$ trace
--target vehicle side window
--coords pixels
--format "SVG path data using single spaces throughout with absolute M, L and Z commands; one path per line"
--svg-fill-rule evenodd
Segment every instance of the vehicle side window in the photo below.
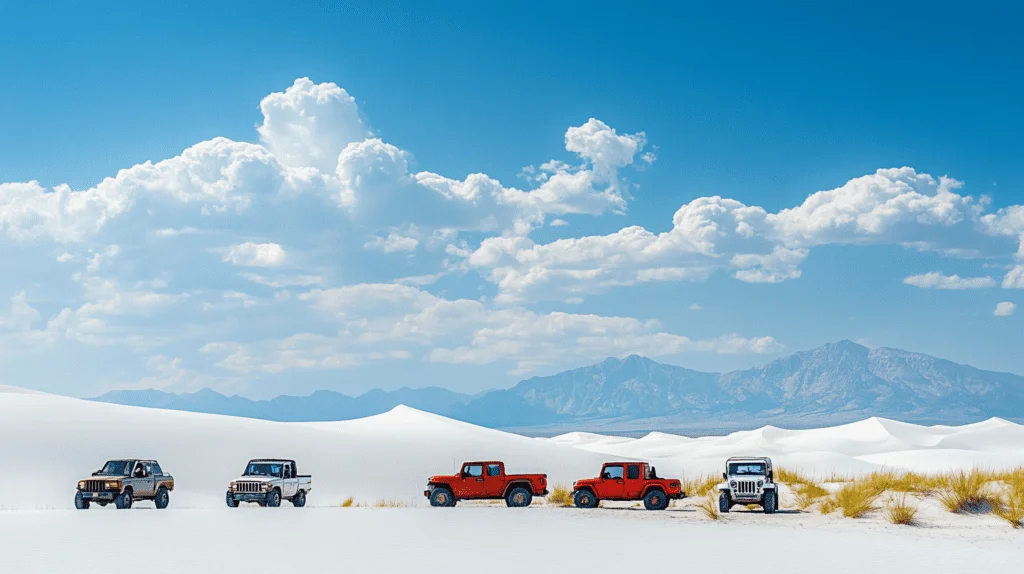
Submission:
M 602 477 L 604 479 L 623 479 L 623 467 L 620 465 L 616 465 L 614 466 L 609 466 L 605 467 Z
M 147 477 L 148 476 L 153 476 L 154 472 L 152 463 L 144 463 L 144 471 Z
M 627 470 L 627 477 L 630 479 L 640 479 L 640 469 L 638 465 L 628 465 Z
M 290 464 L 286 464 L 284 468 L 283 477 L 284 478 L 288 479 L 292 478 L 292 473 L 291 466 Z
M 151 462 L 151 468 L 152 474 L 157 475 L 163 475 L 163 472 L 161 468 L 157 462 L 153 462 L 152 464 Z
M 465 476 L 470 477 L 483 477 L 483 465 L 466 465 L 463 471 Z
M 142 463 L 137 462 L 133 468 L 132 476 L 138 478 L 144 476 L 144 471 Z
M 494 464 L 487 466 L 487 476 L 495 477 L 496 476 L 500 476 L 500 465 Z

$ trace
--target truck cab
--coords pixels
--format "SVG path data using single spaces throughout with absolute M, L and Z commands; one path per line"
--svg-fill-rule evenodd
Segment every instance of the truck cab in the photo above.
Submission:
M 311 476 L 298 474 L 296 462 L 290 459 L 253 459 L 248 462 L 242 476 L 230 482 L 225 498 L 227 506 L 235 508 L 242 502 L 255 502 L 261 506 L 272 507 L 280 506 L 282 500 L 288 500 L 296 507 L 305 507 L 307 494 L 311 489 Z
M 78 482 L 75 499 L 75 507 L 81 510 L 88 509 L 93 502 L 103 507 L 112 502 L 117 509 L 129 509 L 138 500 L 153 500 L 157 509 L 165 509 L 169 504 L 169 494 L 174 488 L 174 478 L 163 470 L 157 461 L 141 459 L 117 459 L 108 461 L 89 477 Z
M 622 501 L 643 500 L 647 510 L 663 510 L 668 507 L 670 500 L 684 498 L 680 480 L 657 477 L 656 468 L 644 462 L 611 462 L 604 464 L 597 478 L 579 480 L 573 483 L 573 497 L 575 505 L 580 508 L 596 508 L 601 500 L 611 500 Z
M 504 463 L 500 461 L 475 461 L 463 463 L 458 473 L 451 475 L 437 475 L 429 477 L 424 495 L 434 507 L 454 506 L 460 500 L 504 500 L 509 507 L 525 507 L 531 504 L 533 496 L 543 496 L 547 494 L 547 479 L 545 474 L 507 474 Z
M 771 459 L 767 457 L 734 457 L 727 460 L 722 483 L 718 485 L 719 495 L 719 512 L 728 513 L 734 504 L 755 504 L 761 506 L 765 514 L 773 514 L 779 507 L 779 497 L 774 478 L 774 473 Z

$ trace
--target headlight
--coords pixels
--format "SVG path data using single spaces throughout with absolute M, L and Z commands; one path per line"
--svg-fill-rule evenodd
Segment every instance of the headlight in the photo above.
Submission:
M 760 488 L 762 487 L 764 483 L 763 480 L 759 480 L 757 483 L 757 487 Z
M 272 490 L 273 486 L 271 483 L 266 483 L 264 486 L 265 490 L 268 492 Z
M 105 482 L 105 487 L 109 489 L 119 489 L 121 485 L 120 482 L 116 481 L 109 481 Z
M 729 483 L 731 488 L 736 488 L 737 484 L 736 481 L 732 481 Z
M 231 482 L 229 485 L 229 490 L 234 490 L 236 486 L 236 484 L 235 482 Z
M 85 481 L 80 481 L 78 484 L 78 489 L 80 490 L 84 490 L 85 488 Z

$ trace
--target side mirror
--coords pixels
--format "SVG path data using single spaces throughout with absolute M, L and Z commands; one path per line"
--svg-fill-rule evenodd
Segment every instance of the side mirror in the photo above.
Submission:
M 723 472 L 722 475 L 723 480 L 728 480 L 728 474 L 725 472 Z

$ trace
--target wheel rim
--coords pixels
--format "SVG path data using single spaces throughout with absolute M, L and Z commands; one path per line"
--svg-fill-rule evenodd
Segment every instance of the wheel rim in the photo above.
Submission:
M 521 505 L 525 504 L 525 497 L 522 493 L 518 493 L 514 496 L 513 500 L 517 505 Z
M 441 494 L 437 496 L 437 501 L 438 499 L 439 504 L 444 505 L 448 504 L 448 498 L 446 494 L 445 493 L 441 493 Z

